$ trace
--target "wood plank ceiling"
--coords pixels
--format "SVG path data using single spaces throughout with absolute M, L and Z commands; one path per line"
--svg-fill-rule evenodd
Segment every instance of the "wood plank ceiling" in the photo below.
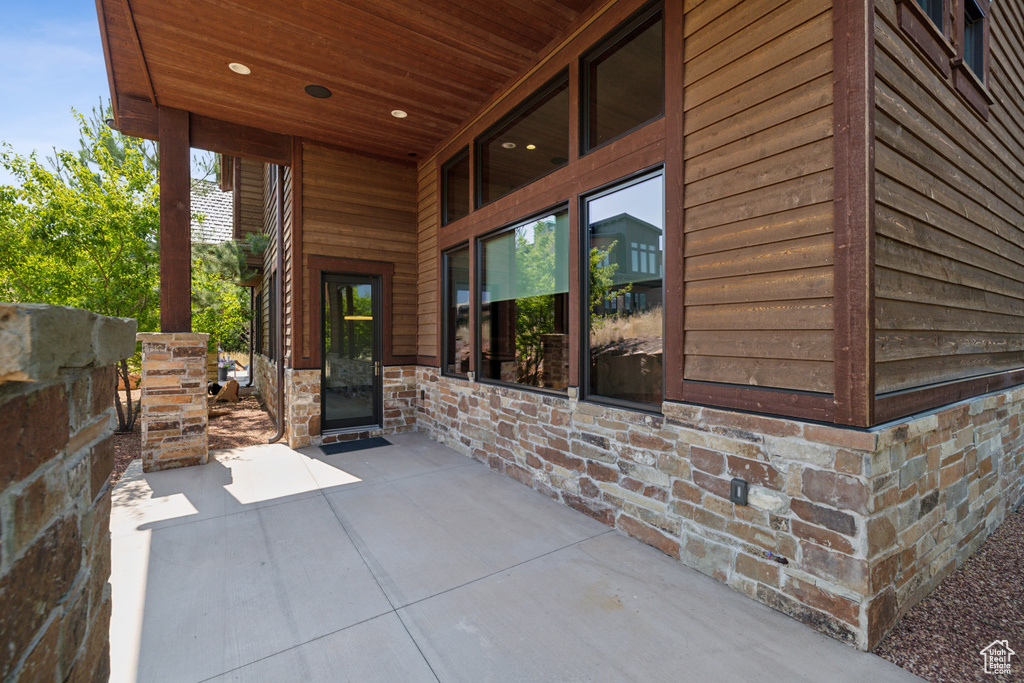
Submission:
M 547 45 L 561 36 L 593 0 L 96 0 L 106 37 L 113 90 L 119 98 L 129 97 L 279 133 L 302 136 L 369 153 L 409 160 L 412 154 L 424 156 L 537 57 Z M 318 100 L 303 91 L 309 83 L 328 87 L 334 96 Z M 228 69 L 233 61 L 249 66 L 251 75 L 239 75 Z M 397 108 L 407 112 L 409 118 L 397 119 L 389 114 Z

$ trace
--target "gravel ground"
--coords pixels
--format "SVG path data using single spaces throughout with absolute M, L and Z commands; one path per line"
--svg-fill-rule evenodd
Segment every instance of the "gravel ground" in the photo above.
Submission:
M 1006 520 L 965 563 L 946 578 L 931 595 L 912 608 L 892 632 L 875 650 L 876 654 L 929 681 L 948 683 L 975 681 L 1003 682 L 1024 680 L 1024 506 L 1007 516 Z M 979 652 L 994 640 L 1008 640 L 1010 648 L 1019 654 L 1011 658 L 1011 673 L 1007 675 L 987 675 L 983 673 L 983 659 Z
M 265 443 L 276 431 L 272 421 L 255 396 L 248 396 L 235 403 L 220 402 L 212 406 L 218 411 L 228 410 L 228 414 L 212 418 L 209 423 L 209 446 L 211 450 L 255 445 Z M 133 432 L 114 434 L 115 462 L 111 480 L 115 484 L 133 459 L 140 457 L 141 447 L 140 424 L 137 420 Z M 132 391 L 133 407 L 140 392 Z

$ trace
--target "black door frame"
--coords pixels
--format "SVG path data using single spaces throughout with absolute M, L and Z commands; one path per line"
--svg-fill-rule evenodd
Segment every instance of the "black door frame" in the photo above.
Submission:
M 350 429 L 379 427 L 383 425 L 383 318 L 382 313 L 383 279 L 380 275 L 364 273 L 325 272 L 321 272 L 319 287 L 321 295 L 320 310 L 321 328 L 320 332 L 321 374 L 320 408 L 321 412 L 321 432 Z M 331 323 L 326 311 L 330 300 L 325 294 L 325 285 L 330 282 L 360 284 L 371 284 L 371 299 L 373 346 L 373 395 L 372 399 L 373 413 L 369 421 L 359 418 L 329 421 L 326 416 L 327 393 L 326 388 L 327 354 L 324 345 L 327 338 L 327 326 Z

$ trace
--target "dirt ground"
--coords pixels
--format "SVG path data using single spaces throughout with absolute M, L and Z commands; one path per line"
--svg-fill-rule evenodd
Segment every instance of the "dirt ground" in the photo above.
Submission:
M 876 654 L 929 681 L 948 683 L 983 681 L 1024 681 L 1024 506 L 1008 516 L 1006 520 L 965 563 L 946 578 L 931 595 L 914 607 L 876 649 Z M 986 675 L 983 671 L 983 659 L 979 652 L 995 640 L 1008 640 L 1010 648 L 1019 654 L 1010 659 L 1011 671 L 1010 675 Z
M 210 450 L 240 447 L 265 443 L 276 432 L 274 424 L 256 396 L 243 397 L 238 403 L 220 402 L 214 405 L 216 411 L 228 411 L 228 414 L 211 418 L 209 422 L 209 446 Z M 115 434 L 115 464 L 111 482 L 116 483 L 132 460 L 140 457 L 141 449 L 140 424 L 137 420 L 132 432 Z M 138 399 L 139 391 L 132 391 L 133 407 Z M 121 392 L 123 402 L 125 399 L 125 392 Z

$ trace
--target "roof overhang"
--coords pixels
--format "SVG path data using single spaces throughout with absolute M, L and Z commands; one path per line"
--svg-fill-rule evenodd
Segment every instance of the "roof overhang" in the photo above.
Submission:
M 193 147 L 277 163 L 288 163 L 293 135 L 380 156 L 407 160 L 428 155 L 508 84 L 521 76 L 596 10 L 596 0 L 361 0 L 288 2 L 284 0 L 96 0 L 117 128 L 126 133 L 155 139 L 160 106 L 189 111 Z M 323 100 L 305 93 L 306 85 L 324 85 L 333 95 Z M 238 62 L 252 70 L 247 76 L 233 72 L 227 65 Z M 229 141 L 241 137 L 246 140 L 245 153 Z M 408 112 L 406 119 L 391 116 L 393 109 Z

